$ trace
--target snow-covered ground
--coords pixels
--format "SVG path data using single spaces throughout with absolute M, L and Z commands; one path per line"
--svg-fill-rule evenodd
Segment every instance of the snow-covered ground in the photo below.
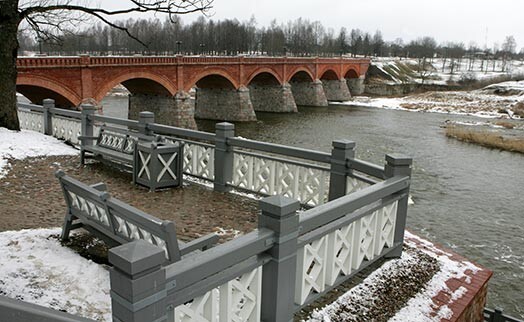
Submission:
M 491 85 L 479 90 L 467 91 L 453 91 L 433 92 L 433 91 L 396 98 L 372 98 L 364 96 L 357 96 L 346 102 L 333 102 L 330 104 L 337 104 L 402 110 L 471 115 L 482 117 L 497 118 L 505 118 L 510 116 L 515 117 L 512 113 L 513 107 L 520 102 L 524 102 L 524 81 L 511 81 Z M 503 95 L 497 95 L 497 93 L 507 93 Z
M 459 60 L 454 60 L 454 64 L 453 73 L 451 73 L 451 59 L 436 58 L 431 60 L 427 59 L 426 63 L 431 65 L 430 71 L 424 73 L 424 84 L 434 84 L 443 85 L 464 80 L 479 80 L 479 81 L 507 76 L 511 76 L 524 75 L 524 61 L 513 60 L 507 62 L 503 72 L 503 61 L 483 60 L 476 58 L 472 62 L 467 58 L 463 58 Z M 387 57 L 373 57 L 371 63 L 383 72 L 391 77 L 391 80 L 384 82 L 389 84 L 412 83 L 422 83 L 421 74 L 415 71 L 419 64 L 419 60 L 411 58 Z M 411 73 L 407 72 L 411 68 Z
M 111 317 L 109 275 L 107 267 L 83 258 L 68 248 L 61 245 L 58 239 L 60 228 L 42 229 L 0 232 L 0 294 L 74 314 L 102 321 L 110 321 Z M 429 314 L 435 310 L 432 298 L 442 290 L 448 290 L 445 281 L 452 278 L 470 278 L 464 272 L 469 269 L 475 273 L 479 268 L 470 262 L 452 260 L 450 255 L 437 248 L 431 243 L 407 232 L 407 246 L 417 247 L 414 240 L 425 246 L 424 252 L 438 261 L 441 269 L 427 284 L 424 290 L 420 292 L 413 298 L 389 321 L 417 321 L 421 322 L 437 321 L 441 318 L 449 318 L 452 313 L 446 305 L 438 308 L 434 317 Z M 405 252 L 400 259 L 390 261 L 374 272 L 361 283 L 342 296 L 335 302 L 314 313 L 310 321 L 331 321 L 330 313 L 336 312 L 339 306 L 358 296 L 363 297 L 370 293 L 365 288 L 391 275 L 393 270 L 409 266 L 413 259 L 409 252 Z M 452 293 L 452 302 L 461 297 L 465 292 L 465 288 L 460 288 Z
M 58 227 L 53 229 L 43 229 L 0 232 L 0 294 L 13 298 L 59 310 L 64 310 L 72 314 L 107 322 L 111 320 L 109 272 L 106 267 L 85 259 L 70 249 L 61 245 L 57 237 L 49 237 L 53 235 L 58 236 L 61 231 Z
M 50 136 L 47 136 L 37 132 L 25 130 L 21 130 L 20 132 L 11 131 L 4 128 L 0 128 L 0 178 L 4 177 L 8 172 L 10 159 L 16 159 L 20 160 L 30 157 L 61 155 L 74 155 L 78 153 L 77 150 Z
M 421 322 L 432 322 L 439 321 L 443 318 L 450 319 L 453 313 L 447 305 L 436 308 L 432 299 L 441 291 L 451 291 L 445 283 L 448 279 L 466 277 L 466 281 L 471 278 L 465 273 L 468 269 L 475 273 L 479 268 L 470 262 L 451 260 L 452 255 L 444 252 L 436 247 L 430 242 L 406 231 L 406 244 L 424 252 L 431 257 L 436 259 L 441 269 L 415 297 L 409 300 L 406 306 L 396 313 L 389 321 L 394 322 L 414 321 Z M 373 285 L 382 282 L 387 282 L 387 279 L 396 274 L 396 271 L 414 264 L 413 255 L 408 251 L 404 251 L 400 259 L 388 261 L 377 270 L 372 273 L 362 282 L 341 296 L 334 302 L 313 313 L 308 322 L 329 322 L 333 320 L 340 321 L 333 315 L 344 305 L 349 305 L 353 302 L 373 303 L 373 298 L 367 298 L 373 294 Z M 345 318 L 352 321 L 364 313 L 365 307 L 356 307 L 344 310 Z M 466 291 L 465 287 L 460 287 L 452 293 L 450 304 L 463 296 Z M 425 248 L 417 247 L 417 244 L 423 244 Z

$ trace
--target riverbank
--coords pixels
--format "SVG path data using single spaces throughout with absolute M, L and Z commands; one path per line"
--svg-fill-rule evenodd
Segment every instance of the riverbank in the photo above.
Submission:
M 335 103 L 336 104 L 393 109 L 420 112 L 426 112 L 441 113 L 463 115 L 470 115 L 489 118 L 519 118 L 524 115 L 524 81 L 511 81 L 491 85 L 479 90 L 467 91 L 453 91 L 437 92 L 433 91 L 401 97 L 394 97 L 374 98 L 362 96 L 353 97 L 350 101 Z
M 449 122 L 444 125 L 446 136 L 460 141 L 477 144 L 482 146 L 514 152 L 524 153 L 524 122 L 494 121 L 488 122 Z

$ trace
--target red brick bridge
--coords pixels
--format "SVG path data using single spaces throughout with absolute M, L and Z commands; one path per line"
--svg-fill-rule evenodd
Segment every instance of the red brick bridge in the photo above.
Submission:
M 148 57 L 144 56 L 124 57 L 35 57 L 18 59 L 17 91 L 38 105 L 45 98 L 54 98 L 57 106 L 65 108 L 77 107 L 83 102 L 99 103 L 119 83 L 129 90 L 129 118 L 136 118 L 139 111 L 148 110 L 155 112 L 157 119 L 166 124 L 195 128 L 194 117 L 219 120 L 244 121 L 256 120 L 255 111 L 284 112 L 297 112 L 297 105 L 327 106 L 329 100 L 342 101 L 362 92 L 364 77 L 370 63 L 369 59 L 326 58 L 258 57 Z

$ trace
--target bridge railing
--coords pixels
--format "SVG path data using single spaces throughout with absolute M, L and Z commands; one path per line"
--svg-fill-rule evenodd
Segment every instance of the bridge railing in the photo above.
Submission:
M 333 141 L 332 153 L 329 153 L 235 137 L 234 126 L 228 123 L 218 123 L 214 134 L 210 133 L 180 128 L 154 123 L 154 119 L 142 124 L 138 121 L 93 114 L 84 115 L 80 112 L 55 108 L 52 100 L 45 100 L 43 106 L 19 103 L 19 116 L 22 128 L 45 133 L 78 145 L 78 136 L 83 135 L 82 131 L 96 135 L 101 123 L 133 130 L 146 131 L 164 136 L 166 140 L 177 140 L 185 142 L 183 168 L 184 174 L 213 183 L 216 190 L 225 191 L 232 189 L 254 193 L 261 196 L 282 195 L 299 200 L 303 206 L 314 207 L 377 183 L 386 178 L 384 167 L 372 164 L 355 158 L 355 143 L 351 141 Z
M 114 266 L 111 273 L 113 298 L 114 318 L 120 320 L 132 320 L 140 316 L 149 316 L 144 321 L 160 320 L 181 321 L 290 321 L 301 308 L 322 296 L 376 261 L 382 258 L 399 256 L 402 246 L 406 212 L 399 212 L 406 197 L 409 186 L 409 177 L 396 169 L 391 177 L 380 183 L 298 214 L 300 202 L 283 196 L 268 197 L 260 201 L 261 212 L 258 218 L 258 229 L 240 237 L 167 266 L 161 266 L 160 249 L 141 242 L 112 249 L 109 257 Z M 130 285 L 137 279 L 149 287 L 135 290 L 121 289 L 121 285 Z M 132 267 L 141 267 L 131 274 Z M 149 303 L 147 307 L 138 303 Z

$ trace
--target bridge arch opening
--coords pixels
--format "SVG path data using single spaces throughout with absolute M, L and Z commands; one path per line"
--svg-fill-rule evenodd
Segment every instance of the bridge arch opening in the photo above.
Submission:
M 249 121 L 256 120 L 248 89 L 244 87 L 237 88 L 233 81 L 224 75 L 216 74 L 208 74 L 198 79 L 195 83 L 195 118 L 231 121 Z
M 104 113 L 109 116 L 121 117 L 133 119 L 138 119 L 139 112 L 144 111 L 150 111 L 155 113 L 157 119 L 165 119 L 168 114 L 174 105 L 173 98 L 176 92 L 174 86 L 167 80 L 159 76 L 152 73 L 140 72 L 120 74 L 104 84 L 95 91 L 95 100 L 102 105 Z
M 273 73 L 266 71 L 262 71 L 251 78 L 248 84 L 249 91 L 252 104 L 255 111 L 268 112 L 297 112 L 297 108 L 293 96 L 291 92 L 291 88 L 289 84 L 282 84 L 279 80 Z
M 349 69 L 346 73 L 344 78 L 349 79 L 355 78 L 359 78 L 359 76 L 357 72 L 353 69 Z
M 24 97 L 31 103 L 39 105 L 42 105 L 44 99 L 54 99 L 56 107 L 67 109 L 75 109 L 80 104 L 80 100 L 76 98 L 71 97 L 45 87 L 33 85 L 16 85 L 16 91 Z
M 339 80 L 339 78 L 335 71 L 329 69 L 325 71 L 320 78 L 322 80 Z

